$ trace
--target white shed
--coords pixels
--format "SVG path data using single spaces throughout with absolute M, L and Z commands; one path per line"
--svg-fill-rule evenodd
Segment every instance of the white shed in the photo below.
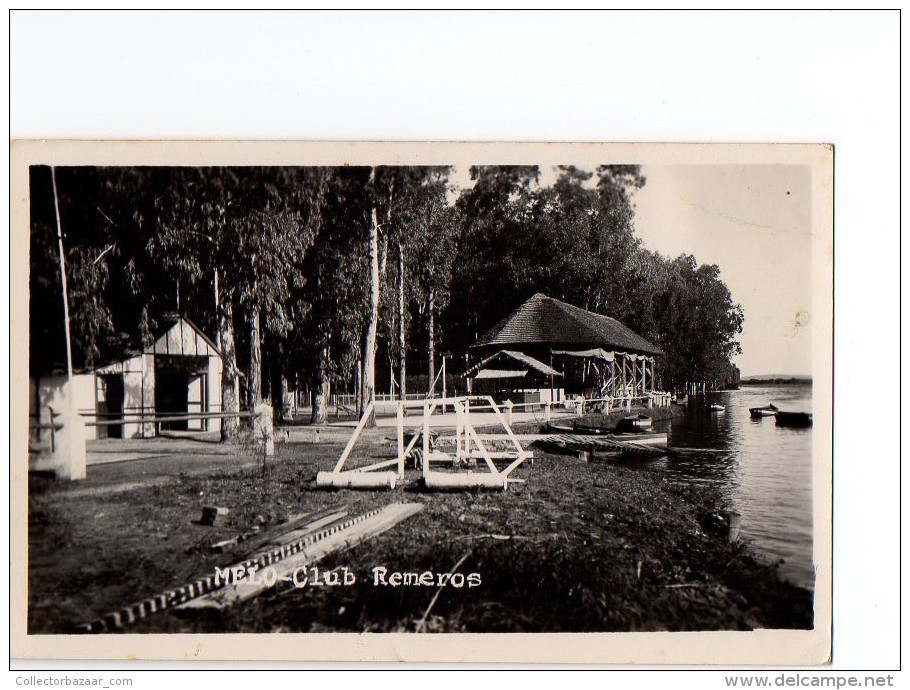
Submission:
M 125 423 L 102 426 L 88 426 L 87 438 L 127 438 L 156 436 L 161 430 L 220 431 L 220 419 L 148 421 L 149 417 L 173 416 L 185 418 L 188 414 L 221 411 L 221 384 L 222 362 L 220 353 L 212 341 L 187 318 L 175 316 L 167 321 L 151 346 L 121 360 L 74 377 L 77 411 L 89 420 L 121 421 Z M 30 380 L 30 411 L 32 418 L 45 421 L 55 404 L 60 405 L 60 393 L 66 380 L 65 375 L 55 375 Z

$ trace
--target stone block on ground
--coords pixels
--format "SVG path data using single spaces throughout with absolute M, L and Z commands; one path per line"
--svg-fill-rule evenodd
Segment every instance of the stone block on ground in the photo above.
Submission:
M 202 514 L 199 521 L 201 524 L 209 526 L 222 526 L 226 521 L 229 513 L 229 509 L 224 507 L 210 506 L 204 506 L 202 509 Z

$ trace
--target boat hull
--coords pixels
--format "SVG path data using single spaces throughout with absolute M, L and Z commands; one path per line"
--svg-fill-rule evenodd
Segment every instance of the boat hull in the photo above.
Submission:
M 546 426 L 546 433 L 557 435 L 586 436 L 601 436 L 607 439 L 666 448 L 668 444 L 668 434 L 663 432 L 655 432 L 648 430 L 636 430 L 625 432 L 608 430 L 599 428 L 596 433 L 586 433 L 581 429 L 595 429 L 595 427 L 572 426 L 567 424 L 555 424 L 551 423 Z
M 668 434 L 664 433 L 645 431 L 639 432 L 617 433 L 608 435 L 618 441 L 655 446 L 666 447 L 668 440 Z
M 617 431 L 623 432 L 647 430 L 651 428 L 652 424 L 652 418 L 642 415 L 623 417 L 617 425 Z
M 606 435 L 612 433 L 612 430 L 602 427 L 597 427 L 579 424 L 574 423 L 549 423 L 545 426 L 548 433 L 567 434 L 590 435 Z
M 812 427 L 812 414 L 804 412 L 785 412 L 779 411 L 776 416 L 776 422 L 777 426 L 799 428 Z

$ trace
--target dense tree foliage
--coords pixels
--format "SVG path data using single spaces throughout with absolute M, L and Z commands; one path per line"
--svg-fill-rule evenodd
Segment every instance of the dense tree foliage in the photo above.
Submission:
M 148 344 L 168 312 L 181 311 L 214 336 L 225 357 L 224 409 L 239 409 L 242 389 L 247 406 L 265 395 L 279 400 L 288 384 L 311 393 L 314 421 L 324 421 L 330 390 L 351 390 L 359 379 L 361 404 L 373 395 L 377 370 L 393 372 L 400 391 L 426 392 L 442 351 L 461 359 L 471 343 L 536 291 L 618 319 L 666 351 L 659 369 L 664 389 L 694 381 L 723 381 L 736 353 L 744 316 L 713 265 L 699 266 L 691 255 L 670 259 L 645 249 L 634 233 L 634 192 L 646 183 L 637 165 L 604 165 L 592 171 L 560 165 L 553 184 L 542 185 L 538 166 L 472 166 L 472 185 L 453 200 L 449 167 L 153 168 L 59 168 L 54 172 L 65 253 L 75 366 L 81 369 L 114 360 L 130 347 Z M 61 368 L 65 355 L 56 219 L 51 168 L 38 166 L 31 170 L 30 364 L 34 373 Z M 408 361 L 425 363 L 406 370 Z

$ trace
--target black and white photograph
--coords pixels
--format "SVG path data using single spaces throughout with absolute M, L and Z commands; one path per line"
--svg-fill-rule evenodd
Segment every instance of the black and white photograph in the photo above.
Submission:
M 899 685 L 902 634 L 900 332 L 901 42 L 900 10 L 402 10 L 338 11 L 12 10 L 7 14 L 9 51 L 9 650 L 11 685 L 138 686 L 163 670 L 170 685 L 209 678 L 224 689 L 258 683 L 320 683 L 313 671 L 393 671 L 395 688 L 426 687 L 434 670 L 574 672 L 611 685 L 862 687 Z
M 649 633 L 714 633 L 744 660 L 824 662 L 830 652 L 831 148 L 826 146 L 397 145 L 348 147 L 342 156 L 329 145 L 251 145 L 229 155 L 215 143 L 187 157 L 179 145 L 75 144 L 69 147 L 35 144 L 20 146 L 28 252 L 28 471 L 19 484 L 27 525 L 27 595 L 21 601 L 29 645 L 64 637 L 78 649 L 131 641 L 254 633 L 268 658 L 293 638 L 298 658 L 325 658 L 313 647 L 353 633 L 381 641 L 389 635 L 409 661 L 448 658 L 418 646 L 429 635 L 439 646 L 472 633 L 559 633 L 630 633 L 647 660 Z M 471 660 L 527 660 L 532 646 L 510 644 L 476 653 Z M 605 659 L 629 641 L 614 646 L 583 652 Z M 348 647 L 337 659 L 371 659 Z M 758 650 L 778 633 L 777 651 Z M 554 649 L 552 661 L 577 658 Z

